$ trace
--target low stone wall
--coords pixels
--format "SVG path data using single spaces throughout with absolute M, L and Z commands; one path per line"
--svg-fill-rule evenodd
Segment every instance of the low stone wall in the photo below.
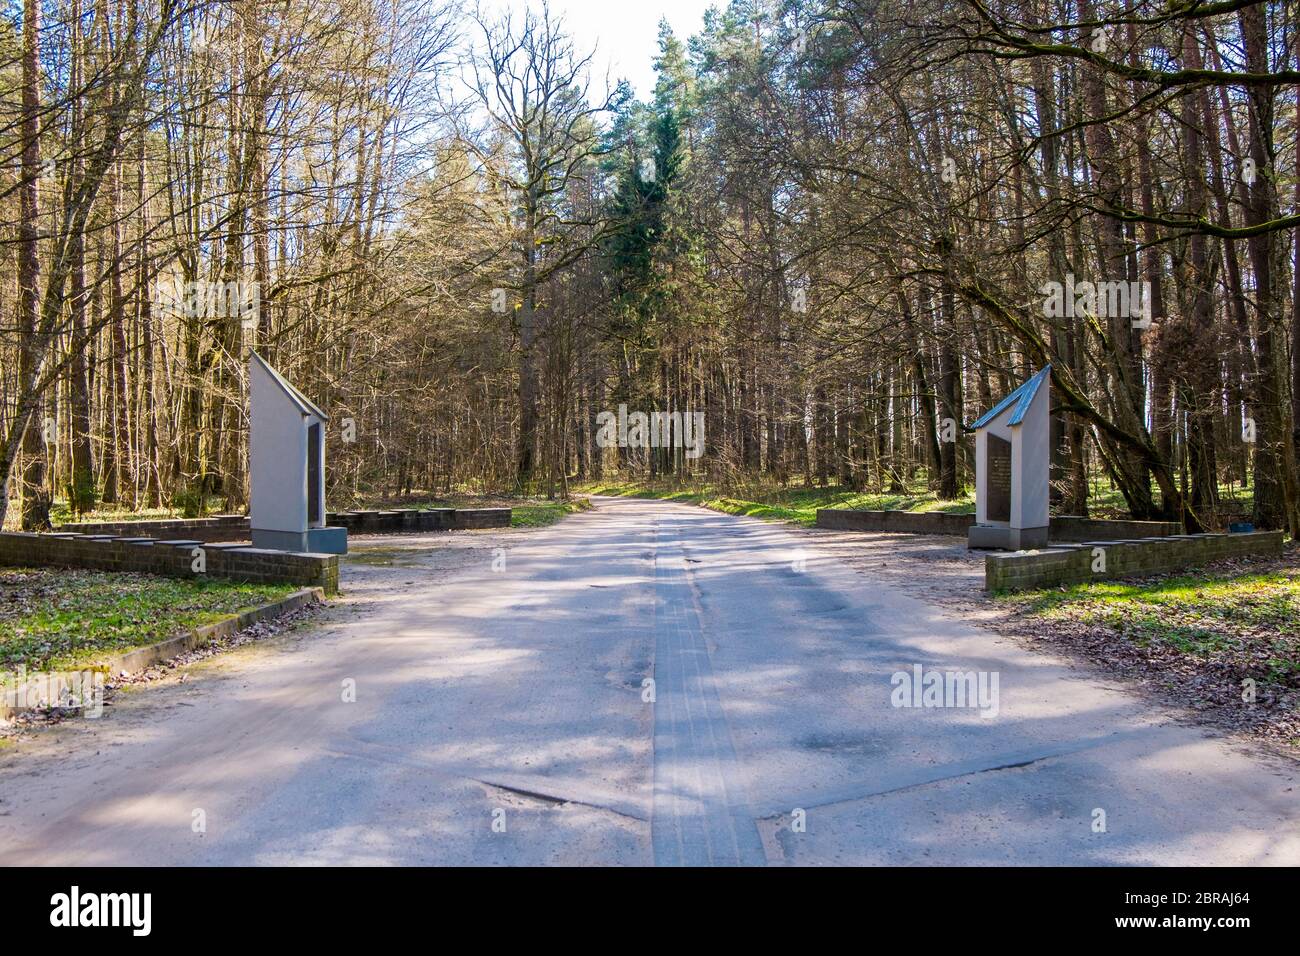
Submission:
M 453 527 L 458 530 L 467 530 L 510 527 L 512 518 L 512 508 L 483 508 L 481 509 L 455 509 Z
M 142 537 L 88 536 L 65 533 L 40 534 L 0 532 L 0 565 L 69 567 L 111 571 L 132 571 L 187 578 L 204 576 L 255 583 L 282 583 L 321 588 L 329 595 L 338 590 L 338 556 L 275 551 L 240 546 L 218 545 L 193 539 L 156 540 Z M 203 549 L 204 571 L 194 571 L 195 547 Z
M 818 509 L 816 525 L 821 528 L 845 530 L 923 534 L 942 534 L 966 536 L 975 519 L 975 515 L 935 512 L 873 511 L 841 509 Z M 1080 542 L 1106 538 L 1121 539 L 1161 537 L 1182 533 L 1181 525 L 1175 522 L 1163 522 L 1091 519 L 1075 516 L 1052 516 L 1050 520 L 1049 538 L 1054 541 Z
M 513 510 L 509 508 L 442 509 L 402 509 L 390 511 L 356 511 L 328 513 L 326 524 L 344 528 L 355 534 L 372 534 L 509 527 Z M 56 530 L 86 535 L 145 536 L 162 539 L 183 539 L 204 542 L 248 541 L 251 534 L 248 516 L 221 515 L 199 519 L 169 519 L 134 521 L 73 523 L 61 526 Z
M 241 515 L 217 515 L 206 518 L 103 522 L 80 522 L 61 525 L 55 531 L 88 535 L 145 536 L 163 539 L 182 539 L 213 542 L 249 540 L 249 517 Z
M 985 590 L 1023 590 L 1109 579 L 1140 576 L 1201 566 L 1217 560 L 1245 556 L 1274 556 L 1282 553 L 1283 533 L 1278 531 L 1237 534 L 1200 534 L 1124 540 L 1101 540 L 1056 546 L 1037 551 L 987 554 L 985 560 Z
M 840 509 L 818 509 L 816 527 L 840 530 L 925 534 L 965 535 L 976 517 L 972 514 L 933 512 L 911 512 L 892 510 L 875 511 Z
M 1182 534 L 1183 528 L 1180 522 L 1097 519 L 1075 516 L 1052 516 L 1050 520 L 1049 537 L 1051 541 L 1072 542 L 1084 542 L 1102 539 L 1141 539 L 1174 536 Z
M 388 511 L 353 511 L 327 514 L 327 524 L 348 528 L 349 533 L 359 534 L 406 533 L 443 530 L 464 530 L 509 527 L 512 515 L 511 508 L 491 508 L 469 509 L 440 508 L 436 509 L 400 509 Z

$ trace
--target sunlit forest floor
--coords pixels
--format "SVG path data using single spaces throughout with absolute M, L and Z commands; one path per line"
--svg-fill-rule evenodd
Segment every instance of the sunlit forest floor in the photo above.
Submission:
M 594 482 L 572 487 L 573 493 L 658 499 L 700 505 L 723 513 L 787 521 L 810 527 L 815 524 L 817 509 L 836 508 L 866 510 L 939 511 L 957 513 L 973 513 L 975 506 L 973 492 L 953 501 L 943 501 L 934 494 L 921 488 L 902 493 L 877 493 L 853 490 L 844 486 L 767 488 L 760 486 L 723 490 L 711 485 L 691 486 L 643 482 Z
M 817 509 L 826 508 L 865 510 L 895 510 L 921 512 L 974 513 L 974 488 L 967 488 L 961 497 L 951 500 L 941 499 L 921 481 L 913 483 L 904 492 L 883 492 L 856 490 L 839 484 L 820 487 L 766 485 L 759 483 L 723 488 L 714 485 L 630 480 L 581 483 L 570 487 L 571 493 L 650 498 L 695 504 L 725 513 L 793 522 L 808 527 L 815 525 Z M 1089 515 L 1100 518 L 1127 518 L 1128 510 L 1120 492 L 1103 479 L 1092 482 L 1089 498 Z M 1230 484 L 1220 486 L 1222 524 L 1246 519 L 1251 511 L 1253 487 Z

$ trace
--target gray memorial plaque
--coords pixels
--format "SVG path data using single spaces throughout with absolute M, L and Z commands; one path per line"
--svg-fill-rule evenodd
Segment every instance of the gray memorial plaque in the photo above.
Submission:
M 989 434 L 988 439 L 986 466 L 986 479 L 988 492 L 987 505 L 987 519 L 995 521 L 1009 521 L 1011 516 L 1012 469 L 1011 464 L 1012 448 L 1011 443 L 995 435 Z

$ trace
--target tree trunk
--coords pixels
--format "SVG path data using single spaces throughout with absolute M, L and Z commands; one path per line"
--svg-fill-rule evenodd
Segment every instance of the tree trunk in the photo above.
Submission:
M 40 267 L 39 250 L 40 215 L 39 187 L 42 176 L 39 139 L 41 106 L 40 37 L 40 0 L 25 0 L 23 11 L 22 93 L 21 134 L 22 138 L 18 267 L 18 323 L 20 396 L 22 384 L 36 377 L 43 349 L 39 340 L 38 315 Z M 45 488 L 46 454 L 43 422 L 29 413 L 22 442 L 23 462 L 21 485 L 21 527 L 28 532 L 49 527 L 50 498 Z M 0 523 L 4 517 L 0 508 Z

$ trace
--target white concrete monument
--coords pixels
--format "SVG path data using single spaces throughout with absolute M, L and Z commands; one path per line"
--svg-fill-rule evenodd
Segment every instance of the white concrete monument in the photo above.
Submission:
M 1047 545 L 1049 528 L 1050 430 L 1050 364 L 1029 379 L 976 421 L 972 427 L 976 432 L 976 523 L 969 529 L 968 546 L 972 548 L 1034 549 Z
M 250 398 L 250 521 L 253 547 L 284 551 L 347 554 L 347 529 L 326 526 L 325 491 L 325 430 L 328 417 L 256 353 L 250 353 L 249 366 Z

